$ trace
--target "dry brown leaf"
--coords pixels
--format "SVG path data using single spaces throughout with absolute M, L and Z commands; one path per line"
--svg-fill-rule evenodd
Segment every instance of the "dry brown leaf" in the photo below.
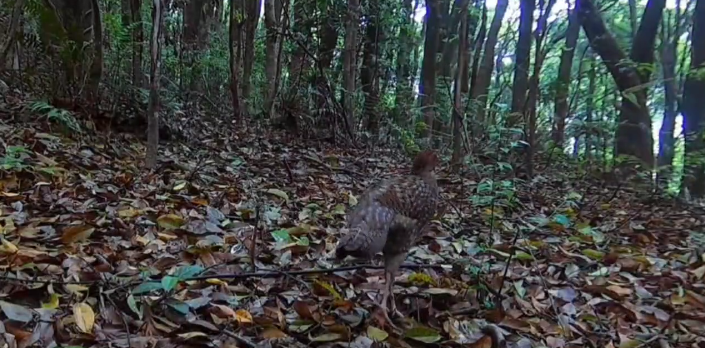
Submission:
M 268 327 L 262 332 L 260 336 L 264 339 L 278 339 L 288 337 L 288 335 L 277 328 L 275 327 L 270 327 L 272 326 Z
M 235 313 L 235 316 L 236 320 L 240 323 L 252 323 L 253 319 L 250 313 L 246 310 L 242 309 L 238 309 Z
M 61 236 L 61 240 L 63 244 L 70 244 L 83 241 L 89 238 L 95 230 L 95 228 L 89 225 L 72 225 L 72 226 L 65 227 Z

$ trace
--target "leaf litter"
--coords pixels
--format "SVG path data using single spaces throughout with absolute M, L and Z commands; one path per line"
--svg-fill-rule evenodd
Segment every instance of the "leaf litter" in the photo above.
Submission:
M 491 347 L 491 340 L 481 332 L 485 323 L 495 323 L 513 347 L 639 347 L 654 343 L 666 347 L 703 345 L 705 250 L 701 233 L 703 208 L 586 181 L 567 182 L 557 174 L 547 173 L 505 197 L 487 190 L 488 179 L 440 171 L 442 192 L 452 207 L 426 231 L 423 239 L 411 250 L 395 286 L 398 307 L 404 314 L 404 332 L 393 332 L 372 305 L 384 277 L 379 261 L 375 265 L 337 264 L 331 255 L 347 212 L 369 184 L 406 171 L 409 161 L 393 150 L 376 150 L 373 157 L 361 150 L 343 149 L 311 142 L 293 141 L 278 133 L 259 138 L 243 133 L 193 144 L 164 144 L 160 150 L 161 166 L 152 172 L 141 170 L 144 146 L 127 135 L 76 140 L 48 133 L 36 125 L 0 125 L 5 151 L 0 180 L 0 339 L 9 346 L 140 347 L 303 347 L 442 346 Z

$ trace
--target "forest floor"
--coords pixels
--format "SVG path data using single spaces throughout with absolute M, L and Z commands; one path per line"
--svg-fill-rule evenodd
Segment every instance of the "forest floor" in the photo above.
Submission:
M 450 174 L 444 167 L 439 174 L 443 196 L 453 204 L 410 253 L 394 288 L 399 309 L 407 316 L 399 322 L 405 332 L 394 332 L 371 305 L 384 280 L 382 269 L 335 261 L 332 252 L 346 214 L 366 187 L 380 179 L 407 171 L 410 161 L 390 150 L 367 152 L 296 141 L 277 133 L 256 139 L 264 131 L 252 131 L 194 144 L 163 143 L 158 170 L 144 171 L 145 144 L 125 135 L 64 136 L 40 124 L 18 124 L 2 121 L 0 127 L 5 153 L 0 162 L 0 337 L 12 347 L 51 346 L 173 347 L 338 346 L 371 347 L 376 340 L 403 347 L 429 345 L 490 347 L 490 339 L 479 329 L 486 323 L 496 323 L 513 346 L 528 347 L 540 342 L 549 347 L 636 347 L 660 342 L 662 347 L 702 344 L 705 303 L 703 249 L 690 231 L 702 228 L 702 208 L 679 205 L 651 194 L 581 182 L 547 174 L 516 191 L 517 200 L 475 200 L 479 178 Z

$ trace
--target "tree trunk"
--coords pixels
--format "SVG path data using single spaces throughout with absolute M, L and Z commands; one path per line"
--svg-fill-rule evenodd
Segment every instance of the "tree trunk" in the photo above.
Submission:
M 573 7 L 568 16 L 568 25 L 565 36 L 565 46 L 561 53 L 558 76 L 555 86 L 555 112 L 552 138 L 556 145 L 562 148 L 564 144 L 565 136 L 565 123 L 569 111 L 568 96 L 571 83 L 571 72 L 575 53 L 576 45 L 580 32 L 580 23 L 577 15 L 577 11 Z
M 623 64 L 626 58 L 614 37 L 609 33 L 599 12 L 591 0 L 578 0 L 576 6 L 582 26 L 594 51 L 598 54 L 615 80 L 619 90 L 624 95 L 618 120 L 618 126 L 615 136 L 615 156 L 625 155 L 632 156 L 641 161 L 640 165 L 647 170 L 652 170 L 654 165 L 653 142 L 651 131 L 651 121 L 646 101 L 646 89 L 642 86 L 650 80 L 650 69 L 637 69 L 635 65 L 649 65 L 654 63 L 653 51 L 657 32 L 665 4 L 665 0 L 649 0 L 643 15 L 637 34 L 633 40 L 630 58 L 636 64 L 628 67 Z M 637 169 L 633 164 L 630 169 Z
M 328 102 L 335 100 L 334 91 L 330 85 L 329 71 L 332 64 L 339 34 L 332 20 L 320 22 L 319 30 L 320 36 L 320 43 L 318 47 L 318 58 L 319 70 L 316 76 L 316 88 L 319 94 L 315 96 L 318 114 L 319 125 L 327 125 L 331 131 L 335 131 L 333 126 L 335 123 L 335 115 L 331 106 Z M 336 18 L 336 20 L 340 18 L 339 13 L 334 6 L 324 3 L 321 13 L 328 13 Z
M 473 39 L 468 39 L 468 57 L 470 57 L 470 52 L 472 52 L 472 58 L 465 61 L 467 68 L 464 78 L 468 80 L 462 82 L 463 89 L 463 93 L 468 95 L 468 100 L 472 94 L 472 88 L 476 85 L 475 83 L 481 58 L 482 47 L 485 41 L 487 30 L 487 7 L 484 5 L 484 1 L 476 0 L 476 7 L 480 7 L 481 17 L 476 37 Z M 473 30 L 469 27 L 469 31 L 468 35 L 473 35 Z
M 251 87 L 251 75 L 254 62 L 255 50 L 255 44 L 254 40 L 259 21 L 261 5 L 261 0 L 246 0 L 244 9 L 245 15 L 244 25 L 245 37 L 244 51 L 243 68 L 242 80 L 241 81 L 242 99 L 245 103 L 242 111 L 247 114 L 249 104 L 249 99 Z
M 461 114 L 462 106 L 462 84 L 463 76 L 467 76 L 466 64 L 465 61 L 468 57 L 468 53 L 467 49 L 468 43 L 468 13 L 469 2 L 467 1 L 462 4 L 460 11 L 461 23 L 458 31 L 459 35 L 458 51 L 456 74 L 454 84 L 454 97 L 452 117 L 453 121 L 453 152 L 451 160 L 451 164 L 458 170 L 463 158 L 463 148 L 464 118 L 464 114 Z
M 281 0 L 265 0 L 265 13 L 264 17 L 266 31 L 267 35 L 266 40 L 266 56 L 265 71 L 266 87 L 265 94 L 264 111 L 267 117 L 273 118 L 274 102 L 277 91 L 277 74 L 279 63 L 278 54 L 279 56 L 279 46 L 281 43 L 281 37 L 279 33 L 281 29 L 281 17 L 282 7 Z
M 594 145 L 593 131 L 594 127 L 593 123 L 595 108 L 596 78 L 595 56 L 593 52 L 590 52 L 587 60 L 585 60 L 586 64 L 588 83 L 588 91 L 585 103 L 586 106 L 584 127 L 585 139 L 585 157 L 588 161 L 592 161 L 592 152 Z
M 150 42 L 151 51 L 150 90 L 148 112 L 148 141 L 146 157 L 146 164 L 147 168 L 152 169 L 156 168 L 157 163 L 159 136 L 158 114 L 159 108 L 159 79 L 161 59 L 161 36 L 162 38 L 164 8 L 162 0 L 153 0 L 152 19 L 152 34 Z
M 209 2 L 208 0 L 188 0 L 183 13 L 183 27 L 184 53 L 188 74 L 190 78 L 189 89 L 194 92 L 198 93 L 203 91 L 202 71 L 202 67 L 199 63 L 199 57 L 202 51 L 206 46 L 208 35 L 208 28 L 205 7 Z
M 93 35 L 93 60 L 91 64 L 89 75 L 89 96 L 93 103 L 99 103 L 99 87 L 103 71 L 103 41 L 102 32 L 103 32 L 100 8 L 97 0 L 91 0 L 91 7 L 93 23 L 92 27 Z
M 681 36 L 680 15 L 680 1 L 677 1 L 675 12 L 675 24 L 671 23 L 670 18 L 662 24 L 661 51 L 662 55 L 661 58 L 664 88 L 665 93 L 664 102 L 664 113 L 662 125 L 659 131 L 659 148 L 657 164 L 657 184 L 662 189 L 666 189 L 672 177 L 672 164 L 675 153 L 675 141 L 674 134 L 676 117 L 678 113 L 677 107 L 678 89 L 679 84 L 676 80 L 676 62 L 678 55 L 677 46 L 678 40 Z
M 288 93 L 286 97 L 286 102 L 288 111 L 282 121 L 289 125 L 297 125 L 299 116 L 308 112 L 308 99 L 305 92 L 309 86 L 309 82 L 306 78 L 310 69 L 311 64 L 311 60 L 306 54 L 309 44 L 308 40 L 302 40 L 295 38 L 294 46 L 289 65 L 289 78 Z M 309 8 L 309 0 L 294 0 L 293 5 L 293 24 L 291 30 L 296 37 L 302 37 L 306 38 L 311 37 L 311 14 L 312 12 Z
M 528 74 L 530 63 L 530 55 L 532 43 L 532 36 L 533 14 L 535 7 L 535 0 L 520 0 L 520 7 L 521 9 L 518 38 L 516 49 L 514 69 L 514 77 L 512 89 L 512 98 L 510 115 L 507 124 L 508 127 L 516 127 L 524 118 L 528 87 Z
M 543 47 L 543 43 L 547 34 L 548 19 L 556 0 L 548 0 L 548 4 L 543 0 L 539 0 L 539 16 L 537 28 L 534 32 L 534 40 L 536 44 L 534 64 L 532 75 L 529 81 L 529 91 L 527 100 L 528 108 L 528 122 L 526 136 L 529 146 L 526 150 L 525 157 L 526 169 L 526 174 L 528 178 L 533 178 L 533 165 L 534 149 L 536 145 L 537 121 L 537 103 L 541 96 L 541 92 L 539 87 L 540 79 L 540 74 L 547 51 Z
M 399 32 L 397 56 L 396 75 L 395 108 L 394 114 L 396 123 L 402 127 L 408 125 L 412 114 L 408 111 L 412 104 L 412 84 L 411 61 L 411 53 L 414 48 L 414 36 L 416 28 L 415 22 L 413 19 L 412 4 L 412 0 L 403 0 L 401 9 L 402 17 Z
M 415 38 L 417 39 L 412 41 L 412 52 L 411 56 L 413 57 L 410 64 L 409 83 L 412 89 L 414 85 L 418 80 L 420 83 L 420 78 L 419 74 L 421 57 L 421 47 L 423 46 L 425 35 L 425 22 L 422 26 L 421 31 Z M 414 4 L 414 8 L 412 14 L 416 12 L 422 0 L 415 0 Z M 418 97 L 418 93 L 414 93 L 413 88 L 410 93 L 411 93 L 411 98 L 413 103 L 414 96 Z M 415 29 L 415 23 L 414 26 Z
M 697 0 L 694 12 L 691 39 L 692 50 L 691 54 L 690 69 L 685 81 L 682 106 L 683 119 L 683 130 L 685 138 L 685 169 L 683 181 L 683 192 L 688 194 L 693 198 L 701 198 L 705 196 L 705 166 L 703 162 L 703 150 L 705 150 L 705 143 L 703 139 L 703 133 L 705 129 L 705 110 L 702 106 L 702 102 L 705 98 L 705 79 L 700 78 L 705 60 L 705 0 Z
M 428 141 L 428 145 L 431 146 L 433 125 L 435 116 L 436 80 L 436 54 L 438 50 L 440 16 L 438 0 L 426 0 L 426 20 L 425 18 L 426 29 L 421 76 L 421 83 L 419 87 L 421 106 L 423 108 L 424 120 L 426 126 L 421 136 Z
M 445 86 L 454 86 L 454 69 L 457 63 L 458 37 L 462 34 L 458 31 L 461 20 L 461 9 L 469 6 L 469 0 L 458 0 L 453 2 L 453 5 L 449 13 L 448 9 L 449 7 L 448 1 L 443 1 L 441 16 L 442 19 L 439 34 L 439 51 L 440 59 L 436 69 L 439 75 L 437 79 L 444 87 L 436 92 L 436 105 L 453 105 L 454 93 L 451 88 Z M 434 120 L 434 133 L 441 135 L 450 133 L 453 122 L 451 112 L 451 119 L 447 123 L 443 117 L 436 117 Z M 433 147 L 441 146 L 442 137 L 435 137 Z
M 614 91 L 610 88 L 605 87 L 601 100 L 601 121 L 606 125 L 611 123 L 614 118 L 611 111 L 615 109 L 614 106 L 613 99 L 616 99 Z M 601 132 L 601 144 L 600 142 L 602 153 L 602 166 L 603 172 L 607 173 L 609 170 L 609 158 L 607 154 L 610 149 L 609 145 L 610 143 L 610 134 L 606 132 Z M 600 74 L 600 86 L 607 86 L 606 84 L 607 76 L 604 74 Z
M 46 27 L 41 30 L 47 32 L 52 38 L 54 43 L 64 47 L 68 44 L 78 48 L 82 48 L 86 45 L 87 41 L 91 40 L 90 29 L 92 25 L 92 18 L 84 15 L 90 11 L 91 3 L 87 0 L 63 0 L 54 2 L 56 9 L 55 13 L 66 36 L 56 33 L 57 27 Z M 85 64 L 86 60 L 81 49 L 74 49 L 68 54 L 61 54 L 62 61 L 64 68 L 66 84 L 68 88 L 64 88 L 61 92 L 68 93 L 70 97 L 77 97 L 84 90 L 83 82 L 87 72 Z M 47 21 L 40 21 L 40 25 L 44 25 Z
M 141 0 L 128 0 L 130 5 L 132 32 L 132 70 L 131 72 L 133 85 L 137 88 L 141 88 L 143 85 L 142 62 L 142 58 L 144 35 L 143 30 L 141 10 Z
M 508 5 L 508 0 L 498 0 L 495 9 L 494 16 L 487 35 L 487 39 L 485 43 L 483 56 L 475 78 L 471 87 L 471 104 L 475 112 L 476 117 L 475 128 L 473 132 L 476 136 L 480 134 L 480 129 L 484 129 L 485 123 L 487 102 L 492 73 L 494 69 L 495 55 L 495 49 L 498 39 L 498 34 L 502 24 Z
M 344 70 L 343 80 L 345 92 L 344 97 L 344 106 L 346 113 L 346 127 L 349 134 L 354 134 L 355 115 L 354 106 L 354 98 L 356 91 L 355 81 L 357 64 L 356 61 L 357 33 L 359 25 L 359 9 L 360 5 L 359 0 L 348 0 L 348 5 L 346 22 L 345 47 L 343 62 Z
M 238 52 L 235 51 L 240 45 L 240 41 L 242 29 L 242 0 L 230 0 L 229 23 L 229 52 L 230 78 L 231 78 L 230 85 L 231 93 L 232 97 L 233 117 L 238 123 L 242 123 L 241 107 L 239 93 L 239 61 Z
M 24 4 L 24 0 L 15 0 L 15 2 L 11 16 L 8 31 L 5 38 L 5 41 L 0 44 L 0 73 L 4 70 L 7 64 L 6 60 L 11 48 L 14 41 L 15 36 L 19 26 L 19 20 L 22 13 L 23 6 Z
M 377 110 L 379 101 L 379 47 L 382 40 L 379 29 L 380 21 L 379 5 L 378 0 L 369 0 L 367 23 L 363 52 L 363 59 L 360 76 L 361 87 L 365 97 L 364 112 L 367 123 L 366 127 L 368 132 L 370 132 L 372 139 L 376 139 L 379 131 L 379 115 Z
M 629 10 L 630 27 L 631 31 L 632 38 L 634 38 L 636 35 L 638 29 L 637 18 L 638 17 L 637 12 L 637 5 L 636 0 L 628 0 Z

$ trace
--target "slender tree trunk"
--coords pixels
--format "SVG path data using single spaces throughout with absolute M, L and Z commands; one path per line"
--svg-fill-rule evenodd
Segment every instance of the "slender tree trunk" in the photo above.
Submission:
M 410 121 L 411 115 L 409 109 L 412 105 L 411 68 L 411 54 L 414 44 L 413 36 L 416 29 L 415 23 L 413 19 L 412 4 L 412 0 L 404 0 L 402 4 L 401 11 L 402 15 L 399 33 L 399 38 L 396 72 L 397 81 L 395 95 L 395 120 L 398 125 L 403 126 L 407 125 Z
M 150 90 L 148 112 L 148 141 L 146 157 L 146 162 L 147 168 L 152 169 L 156 168 L 158 154 L 159 134 L 158 113 L 160 100 L 159 99 L 159 82 L 161 58 L 161 41 L 163 26 L 164 5 L 162 0 L 153 0 L 152 19 L 152 33 L 150 45 L 151 49 Z
M 242 0 L 230 0 L 229 23 L 229 52 L 230 78 L 231 78 L 230 85 L 231 93 L 232 97 L 233 117 L 239 124 L 242 120 L 241 107 L 239 93 L 239 55 L 237 50 L 239 50 L 242 24 L 241 17 L 242 19 Z
M 144 37 L 141 10 L 141 0 L 128 0 L 130 4 L 131 17 L 132 33 L 132 81 L 134 86 L 138 88 L 143 87 L 142 60 L 143 45 Z
M 647 97 L 646 88 L 640 88 L 646 83 L 650 81 L 650 69 L 638 69 L 634 66 L 624 66 L 625 56 L 614 37 L 607 30 L 601 15 L 592 0 L 577 0 L 577 9 L 582 26 L 590 42 L 591 46 L 600 57 L 613 77 L 619 89 L 625 96 L 622 100 L 617 129 L 615 136 L 615 156 L 625 156 L 632 157 L 642 163 L 624 162 L 623 167 L 630 174 L 639 167 L 651 171 L 654 165 L 653 142 L 651 120 L 646 102 Z M 639 28 L 633 42 L 629 58 L 634 62 L 641 65 L 653 64 L 654 60 L 653 52 L 659 25 L 665 5 L 665 0 L 649 0 L 643 14 Z
M 593 116 L 595 109 L 595 101 L 594 96 L 596 92 L 596 77 L 595 56 L 593 52 L 590 52 L 589 57 L 586 61 L 586 65 L 588 82 L 588 91 L 585 104 L 586 105 L 585 120 L 585 157 L 588 161 L 592 161 L 592 154 L 594 142 L 595 140 L 592 133 L 593 125 Z
M 438 51 L 439 39 L 440 12 L 439 11 L 440 5 L 438 0 L 426 0 L 426 20 L 425 18 L 426 29 L 421 77 L 421 84 L 419 89 L 421 104 L 423 110 L 426 127 L 421 136 L 428 141 L 429 147 L 432 142 L 432 133 L 435 114 L 436 90 L 436 52 Z
M 693 16 L 693 22 L 691 38 L 691 51 L 690 70 L 685 79 L 682 107 L 684 121 L 683 126 L 685 141 L 685 156 L 683 185 L 683 193 L 693 198 L 701 198 L 705 196 L 705 164 L 703 164 L 703 153 L 705 149 L 705 143 L 702 136 L 705 131 L 705 110 L 702 106 L 702 102 L 705 98 L 705 79 L 700 78 L 701 72 L 705 64 L 705 0 L 697 0 Z
M 550 15 L 556 0 L 539 0 L 539 15 L 537 27 L 534 33 L 534 40 L 536 44 L 535 53 L 534 65 L 532 75 L 529 81 L 529 90 L 526 109 L 528 109 L 528 123 L 526 129 L 526 138 L 529 145 L 525 152 L 526 174 L 528 178 L 533 178 L 534 162 L 534 148 L 536 145 L 537 125 L 538 113 L 537 103 L 541 96 L 541 92 L 539 86 L 541 69 L 542 71 L 543 62 L 547 52 L 543 47 L 544 40 L 547 34 L 548 16 Z
M 498 36 L 508 5 L 508 0 L 498 0 L 493 19 L 488 32 L 481 63 L 478 68 L 476 77 L 473 81 L 471 88 L 471 111 L 475 111 L 476 119 L 473 135 L 477 136 L 484 127 L 486 122 L 486 108 L 492 73 L 495 65 L 495 48 L 498 40 Z
M 507 125 L 509 127 L 514 127 L 520 123 L 524 117 L 528 86 L 528 73 L 530 65 L 530 55 L 532 43 L 532 36 L 533 14 L 536 5 L 534 0 L 520 0 L 521 9 L 518 39 L 516 50 L 516 57 L 514 67 L 514 79 L 512 89 L 512 94 L 511 111 Z
M 261 5 L 261 0 L 245 0 L 245 17 L 244 25 L 245 35 L 244 54 L 243 65 L 243 71 L 241 83 L 242 99 L 245 104 L 242 111 L 247 114 L 251 87 L 251 75 L 254 62 L 255 50 L 255 44 L 254 40 L 259 21 Z
M 571 83 L 571 72 L 575 53 L 576 45 L 580 32 L 580 23 L 577 16 L 577 11 L 573 7 L 568 16 L 568 26 L 566 30 L 565 45 L 562 51 L 559 66 L 559 71 L 555 87 L 555 112 L 552 138 L 556 145 L 560 147 L 564 146 L 565 132 L 565 125 L 569 110 L 568 98 L 569 90 Z
M 453 153 L 451 161 L 457 171 L 463 157 L 464 114 L 461 114 L 462 106 L 462 84 L 463 76 L 467 75 L 465 60 L 468 58 L 467 46 L 468 46 L 468 13 L 469 2 L 465 1 L 460 10 L 460 16 L 461 20 L 459 34 L 458 52 L 456 74 L 454 82 L 454 97 L 452 117 L 453 121 Z
M 281 41 L 279 32 L 281 27 L 281 0 L 265 0 L 265 24 L 267 36 L 266 39 L 266 58 L 265 69 L 266 87 L 265 94 L 264 111 L 267 117 L 273 118 L 274 101 L 277 91 L 277 72 L 279 64 L 279 46 Z
M 363 51 L 363 63 L 361 69 L 360 81 L 362 90 L 365 96 L 364 114 L 367 121 L 367 130 L 370 132 L 373 139 L 377 138 L 379 130 L 379 115 L 377 110 L 379 101 L 379 48 L 381 44 L 380 20 L 379 5 L 378 0 L 369 0 L 368 10 L 369 12 Z
M 480 22 L 477 29 L 477 35 L 473 37 L 475 28 L 468 26 L 468 37 L 469 37 L 467 46 L 468 54 L 468 59 L 464 60 L 466 67 L 466 71 L 463 77 L 462 85 L 464 94 L 467 94 L 468 99 L 470 99 L 472 92 L 472 86 L 474 86 L 477 75 L 477 70 L 480 64 L 482 47 L 484 43 L 486 35 L 487 17 L 487 9 L 484 5 L 484 1 L 476 0 L 475 2 L 475 6 L 481 13 Z
M 91 64 L 89 76 L 89 91 L 90 99 L 95 103 L 99 103 L 99 86 L 102 78 L 103 70 L 103 61 L 104 57 L 103 50 L 103 31 L 100 8 L 97 0 L 91 0 L 91 7 L 93 23 L 92 27 L 93 35 L 93 60 Z
M 6 35 L 5 40 L 0 46 L 0 73 L 4 70 L 7 64 L 6 60 L 11 48 L 14 41 L 15 33 L 17 32 L 19 25 L 19 20 L 22 13 L 23 6 L 24 4 L 24 0 L 15 0 L 10 20 L 10 24 Z
M 631 29 L 632 38 L 635 37 L 638 29 L 638 25 L 637 18 L 638 17 L 637 10 L 637 5 L 636 0 L 628 0 L 629 10 L 630 27 Z
M 675 14 L 675 24 L 671 23 L 669 15 L 669 20 L 664 22 L 661 29 L 662 34 L 661 41 L 661 57 L 664 88 L 665 92 L 664 105 L 664 114 L 662 124 L 659 133 L 659 143 L 657 181 L 658 186 L 663 189 L 667 188 L 672 176 L 672 164 L 675 153 L 675 141 L 674 134 L 676 117 L 678 113 L 677 107 L 678 89 L 679 84 L 676 80 L 676 62 L 678 55 L 677 46 L 678 40 L 682 34 L 680 28 L 680 0 L 678 0 L 676 5 Z
M 335 100 L 335 93 L 330 84 L 330 79 L 329 74 L 338 40 L 338 32 L 332 20 L 326 22 L 320 23 L 319 29 L 320 37 L 320 42 L 318 48 L 318 60 L 319 68 L 315 83 L 318 94 L 315 98 L 318 112 L 319 125 L 334 131 L 335 115 L 333 110 L 329 102 Z M 324 13 L 330 13 L 337 21 L 340 17 L 335 5 L 334 6 L 327 4 L 320 4 L 324 6 L 319 10 Z
M 355 75 L 357 65 L 356 61 L 357 33 L 359 25 L 359 0 L 348 0 L 348 5 L 346 22 L 345 47 L 343 64 L 344 66 L 344 72 L 343 81 L 345 90 L 344 101 L 344 105 L 346 113 L 346 127 L 349 134 L 353 134 L 354 130 L 355 118 L 354 96 L 356 92 L 356 87 L 355 83 L 356 73 Z
M 189 74 L 189 90 L 197 93 L 203 91 L 202 71 L 202 67 L 198 59 L 205 44 L 206 34 L 201 31 L 207 31 L 204 8 L 207 0 L 188 0 L 183 11 L 183 39 L 184 55 Z

